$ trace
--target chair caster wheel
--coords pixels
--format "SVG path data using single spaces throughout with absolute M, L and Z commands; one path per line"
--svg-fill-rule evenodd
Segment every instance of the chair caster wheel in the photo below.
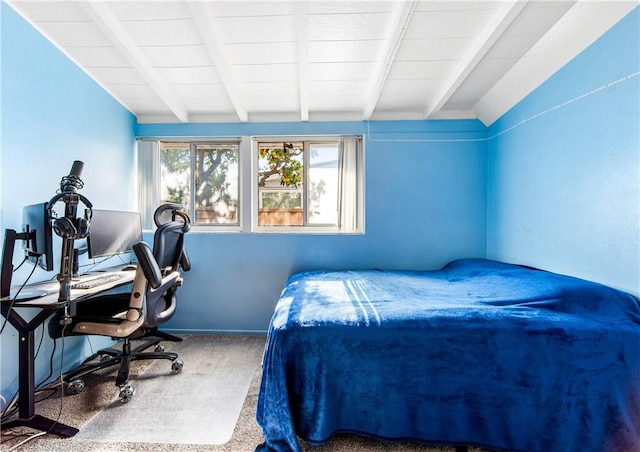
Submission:
M 80 393 L 84 391 L 85 386 L 84 381 L 80 379 L 76 379 L 68 383 L 68 385 L 66 389 L 66 393 L 69 395 L 75 395 Z
M 134 386 L 132 385 L 128 385 L 121 389 L 121 390 L 119 394 L 119 399 L 121 403 L 127 403 L 132 399 L 135 394 L 136 390 Z
M 157 344 L 154 350 L 156 352 L 163 352 L 165 351 L 165 347 L 161 344 Z
M 184 362 L 178 359 L 172 362 L 171 371 L 173 374 L 177 374 L 181 372 L 183 368 Z

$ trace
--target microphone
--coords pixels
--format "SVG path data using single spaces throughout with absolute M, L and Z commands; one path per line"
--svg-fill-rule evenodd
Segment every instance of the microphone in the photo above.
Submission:
M 60 189 L 62 193 L 74 193 L 78 190 L 82 189 L 84 185 L 80 177 L 84 166 L 84 162 L 77 160 L 73 162 L 72 167 L 68 176 L 63 177 L 60 183 Z

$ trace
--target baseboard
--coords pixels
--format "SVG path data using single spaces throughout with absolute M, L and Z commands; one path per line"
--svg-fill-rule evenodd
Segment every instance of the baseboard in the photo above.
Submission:
M 243 330 L 209 329 L 168 329 L 161 328 L 161 331 L 171 334 L 178 335 L 182 334 L 203 335 L 256 335 L 265 336 L 268 332 L 265 330 Z

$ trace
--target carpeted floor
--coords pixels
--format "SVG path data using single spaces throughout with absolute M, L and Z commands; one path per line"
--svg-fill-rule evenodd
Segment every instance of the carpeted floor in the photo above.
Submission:
M 95 438 L 88 434 L 92 423 L 104 416 L 104 410 L 116 410 L 115 404 L 120 404 L 112 376 L 95 374 L 85 377 L 86 389 L 81 394 L 61 397 L 58 391 L 36 405 L 36 413 L 51 418 L 80 429 L 80 433 L 71 438 L 61 438 L 54 435 L 45 435 L 30 440 L 15 449 L 21 451 L 70 452 L 98 451 L 103 452 L 136 451 L 142 452 L 207 451 L 252 452 L 264 439 L 255 419 L 256 406 L 260 383 L 260 353 L 243 358 L 255 360 L 255 367 L 248 389 L 242 389 L 243 385 L 236 385 L 240 399 L 246 390 L 246 396 L 238 414 L 230 416 L 238 419 L 229 440 L 221 444 L 191 444 L 183 438 L 172 442 L 152 441 L 153 435 L 142 441 L 116 441 L 103 437 L 98 430 L 94 430 Z M 193 348 L 205 348 L 204 356 L 185 362 L 185 372 L 188 365 L 192 373 L 205 375 L 212 371 L 210 365 L 213 361 L 205 356 L 211 346 L 225 347 L 229 350 L 241 351 L 261 349 L 264 344 L 264 336 L 213 336 L 185 336 L 185 341 L 178 343 L 165 342 L 166 350 L 175 351 L 184 356 L 195 356 Z M 337 436 L 324 446 L 312 446 L 300 441 L 303 452 L 362 452 L 366 451 L 395 452 L 454 452 L 452 447 L 434 447 L 411 443 L 389 443 L 347 434 Z M 145 397 L 143 413 L 148 411 L 154 417 L 152 398 L 162 397 L 161 393 L 150 392 L 152 383 L 161 378 L 177 382 L 183 374 L 155 376 L 156 364 L 167 366 L 166 362 L 153 363 L 138 361 L 133 363 L 131 381 L 135 382 L 138 391 L 132 401 L 120 407 L 125 409 L 140 397 Z M 0 450 L 8 451 L 37 432 L 26 428 L 2 432 Z M 479 452 L 483 449 L 469 448 L 469 452 Z M 158 421 L 157 428 L 163 429 L 163 421 Z M 173 415 L 180 415 L 176 410 Z

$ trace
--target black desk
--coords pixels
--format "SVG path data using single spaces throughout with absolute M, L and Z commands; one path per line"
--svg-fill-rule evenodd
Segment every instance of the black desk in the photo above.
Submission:
M 9 420 L 1 425 L 2 429 L 18 426 L 25 426 L 67 437 L 75 435 L 78 429 L 35 414 L 35 381 L 34 344 L 35 330 L 51 315 L 57 310 L 63 307 L 64 303 L 58 301 L 59 285 L 58 280 L 25 286 L 25 290 L 43 290 L 47 292 L 46 296 L 26 301 L 16 301 L 11 309 L 10 299 L 3 298 L 0 305 L 1 313 L 18 332 L 19 336 L 18 375 L 18 418 Z M 89 289 L 71 289 L 71 303 L 88 299 L 96 295 L 120 286 L 132 283 L 135 275 L 135 270 L 122 270 L 123 266 L 119 266 L 93 272 L 80 276 L 80 281 L 111 273 L 123 274 L 123 278 Z M 36 308 L 40 310 L 33 319 L 27 321 L 17 312 L 15 308 Z

